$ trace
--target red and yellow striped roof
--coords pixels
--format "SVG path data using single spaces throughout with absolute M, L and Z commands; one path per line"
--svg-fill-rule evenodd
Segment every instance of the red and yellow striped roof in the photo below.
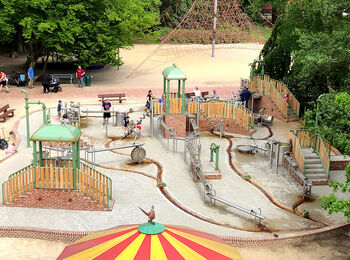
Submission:
M 57 259 L 80 259 L 99 259 L 103 260 L 114 259 L 189 259 L 212 259 L 216 260 L 227 259 L 242 259 L 237 249 L 229 245 L 214 235 L 180 227 L 170 226 L 166 226 L 166 230 L 163 233 L 155 235 L 148 235 L 141 233 L 137 230 L 137 225 L 122 226 L 108 230 L 92 233 L 73 244 L 66 247 Z

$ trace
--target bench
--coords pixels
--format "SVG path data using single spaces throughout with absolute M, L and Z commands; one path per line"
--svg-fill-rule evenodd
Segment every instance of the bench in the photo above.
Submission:
M 123 100 L 126 100 L 125 96 L 126 97 L 125 93 L 120 93 L 116 94 L 98 94 L 99 101 L 102 102 L 106 99 L 108 99 L 110 101 L 119 101 L 119 103 L 122 103 Z
M 74 74 L 50 74 L 51 79 L 52 78 L 59 79 L 57 80 L 62 79 L 68 79 L 70 80 L 70 84 L 74 84 L 72 82 L 75 76 Z
M 201 95 L 204 100 L 208 99 L 209 97 L 209 93 L 208 91 L 205 91 L 201 92 Z M 194 92 L 188 92 L 190 93 L 185 93 L 185 96 L 188 97 L 193 97 L 195 96 Z
M 7 117 L 13 117 L 14 115 L 14 113 L 15 109 L 9 109 L 9 104 L 6 105 L 0 108 L 0 118 L 4 120 L 1 122 L 5 122 Z

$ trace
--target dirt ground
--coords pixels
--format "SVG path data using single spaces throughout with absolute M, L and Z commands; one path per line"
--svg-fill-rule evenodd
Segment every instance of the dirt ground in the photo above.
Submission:
M 260 248 L 238 248 L 241 255 L 244 260 L 276 260 L 274 259 L 283 260 L 291 259 L 316 260 L 340 260 L 350 258 L 350 241 L 349 237 L 345 235 L 341 235 L 328 240 L 312 241 L 299 245 L 294 245 Z M 55 242 L 31 239 L 13 238 L 0 238 L 0 259 L 13 260 L 17 259 L 36 260 L 48 260 L 57 258 L 66 245 L 61 242 Z

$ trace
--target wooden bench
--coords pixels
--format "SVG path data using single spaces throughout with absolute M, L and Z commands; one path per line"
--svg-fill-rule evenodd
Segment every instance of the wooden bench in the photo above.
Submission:
M 0 108 L 0 119 L 3 119 L 2 123 L 3 122 L 5 122 L 7 117 L 13 117 L 14 115 L 14 113 L 15 109 L 9 109 L 9 104 L 6 105 Z
M 201 92 L 201 95 L 204 100 L 208 99 L 209 97 L 209 93 L 208 91 L 205 91 Z M 185 96 L 188 97 L 195 97 L 195 96 L 194 92 L 188 92 L 190 93 L 185 93 Z
M 123 100 L 126 100 L 125 96 L 126 97 L 125 93 L 119 93 L 117 94 L 98 94 L 99 101 L 101 102 L 107 99 L 110 101 L 119 101 L 119 103 L 122 103 Z
M 50 74 L 50 77 L 60 80 L 58 79 L 68 79 L 70 80 L 70 84 L 72 84 L 72 82 L 75 76 L 74 74 Z

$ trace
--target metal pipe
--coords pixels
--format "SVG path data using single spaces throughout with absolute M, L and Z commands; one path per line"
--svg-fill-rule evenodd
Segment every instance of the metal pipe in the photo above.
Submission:
M 154 134 L 154 112 L 153 105 L 154 107 L 153 100 L 151 97 L 151 112 L 150 110 L 151 114 L 150 119 L 151 135 L 153 138 Z
M 279 157 L 280 145 L 278 142 L 277 146 L 276 151 L 277 149 L 276 154 L 276 155 L 275 159 L 276 157 L 275 161 L 276 165 L 275 170 L 276 175 L 278 173 L 279 161 Z
M 264 219 L 265 217 L 259 214 L 253 210 L 249 210 L 235 204 L 225 200 L 221 198 L 211 194 L 207 194 L 208 196 L 214 200 L 218 201 L 222 203 L 232 207 L 241 211 L 251 215 L 260 219 Z

